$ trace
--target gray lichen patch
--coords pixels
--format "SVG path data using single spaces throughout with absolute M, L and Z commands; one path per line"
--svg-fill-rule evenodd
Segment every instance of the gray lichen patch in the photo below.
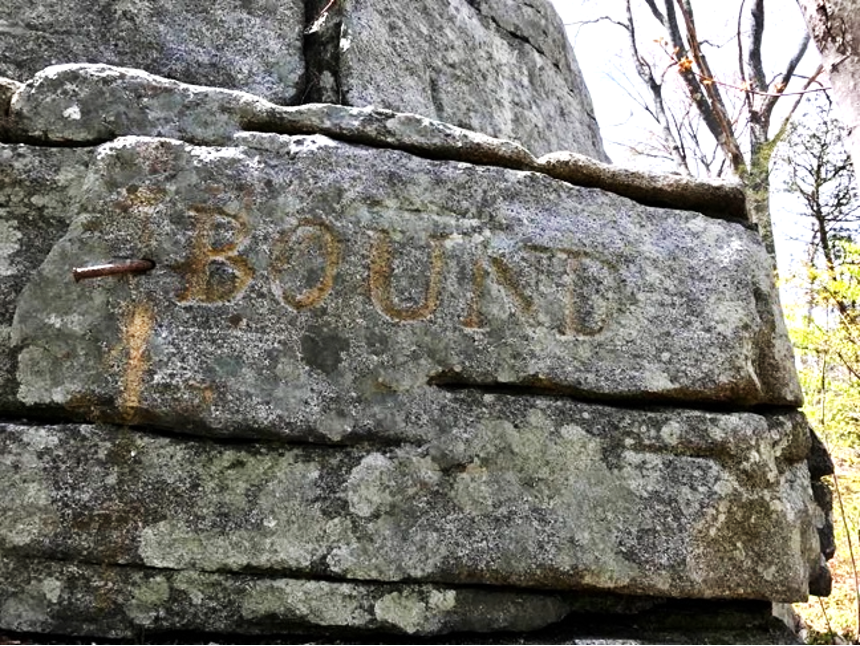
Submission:
M 150 628 L 158 621 L 159 615 L 163 614 L 165 606 L 170 598 L 171 588 L 167 578 L 163 576 L 154 576 L 141 581 L 135 586 L 130 586 L 130 600 L 125 605 L 125 612 L 131 621 L 136 625 L 145 628 Z
M 451 419 L 465 415 L 469 423 L 450 423 L 448 433 L 430 442 L 368 451 L 363 448 L 238 447 L 153 436 L 137 431 L 81 426 L 49 427 L 4 426 L 0 441 L 3 455 L 21 457 L 0 461 L 0 484 L 19 495 L 5 503 L 9 530 L 0 536 L 0 549 L 4 554 L 169 569 L 385 581 L 415 581 L 517 586 L 546 589 L 600 589 L 648 595 L 795 599 L 805 597 L 810 570 L 818 567 L 817 517 L 805 479 L 805 462 L 784 462 L 781 417 L 684 411 L 645 412 L 537 398 L 497 396 L 485 409 L 474 396 L 463 393 Z M 406 630 L 448 603 L 408 596 L 390 598 L 375 611 Z M 161 584 L 151 582 L 134 597 L 140 623 L 148 620 L 147 600 L 163 597 Z M 778 472 L 776 480 L 749 477 L 745 455 L 751 451 L 767 458 L 762 467 Z M 23 463 L 39 485 L 16 484 Z M 758 554 L 752 562 L 740 557 L 744 551 Z M 802 417 L 794 416 L 792 426 L 803 428 Z M 660 433 L 673 424 L 674 434 Z
M 0 222 L 0 277 L 6 277 L 14 274 L 16 270 L 12 259 L 15 254 L 20 251 L 20 242 L 23 236 L 14 222 L 4 220 Z
M 442 591 L 432 590 L 428 596 L 413 592 L 393 592 L 379 599 L 374 605 L 374 612 L 377 619 L 409 634 L 413 634 L 419 631 L 421 627 L 427 624 L 430 617 L 443 615 L 454 608 L 457 601 L 457 594 L 455 590 Z
M 38 427 L 24 427 L 15 446 L 6 446 L 0 457 L 0 467 L 5 475 L 3 488 L 6 494 L 0 498 L 0 543 L 7 546 L 18 547 L 36 543 L 57 530 L 61 521 L 59 513 L 55 510 L 53 497 L 54 493 L 50 480 L 42 470 L 41 458 L 55 450 L 62 440 L 54 432 Z
M 537 629 L 558 621 L 583 602 L 570 595 L 539 592 L 494 590 L 490 588 L 454 588 L 441 585 L 351 583 L 188 571 L 162 571 L 144 568 L 24 559 L 0 553 L 0 575 L 6 583 L 0 590 L 0 626 L 6 630 L 128 638 L 168 631 L 222 632 L 252 634 L 272 632 L 311 632 L 328 628 L 359 632 L 373 630 L 410 635 L 428 635 L 462 632 L 523 631 Z M 422 606 L 422 612 L 409 612 L 403 599 Z

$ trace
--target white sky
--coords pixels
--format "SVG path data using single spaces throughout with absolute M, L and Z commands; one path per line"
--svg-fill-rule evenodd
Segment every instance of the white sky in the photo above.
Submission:
M 656 123 L 636 106 L 629 93 L 644 89 L 633 68 L 625 31 L 610 23 L 576 24 L 603 16 L 624 20 L 624 0 L 551 0 L 568 26 L 568 32 L 591 95 L 607 152 L 616 163 L 659 169 L 661 162 L 652 157 L 633 154 L 629 150 L 653 140 L 651 133 L 656 132 Z M 731 82 L 738 82 L 737 22 L 740 0 L 728 2 L 693 2 L 700 39 L 714 43 L 705 51 L 716 74 Z M 769 79 L 779 73 L 796 50 L 806 27 L 796 0 L 767 0 L 765 7 L 764 57 L 765 71 Z M 792 198 L 779 190 L 782 184 L 777 163 L 773 180 L 772 207 L 780 272 L 784 274 L 804 256 L 806 238 L 806 224 L 798 216 Z M 660 70 L 670 66 L 669 56 L 652 40 L 663 33 L 640 0 L 634 0 L 634 14 L 640 27 L 640 49 Z M 818 66 L 819 58 L 812 43 L 798 73 L 809 74 Z M 779 102 L 787 107 L 788 101 L 784 97 Z M 778 108 L 773 123 L 778 123 Z M 667 162 L 664 168 L 672 170 Z

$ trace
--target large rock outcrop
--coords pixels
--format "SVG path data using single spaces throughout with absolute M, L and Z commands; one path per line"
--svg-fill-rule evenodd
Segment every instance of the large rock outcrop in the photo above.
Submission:
M 631 172 L 570 151 L 536 157 L 524 146 L 415 114 L 334 104 L 280 105 L 237 89 L 192 85 L 139 70 L 96 63 L 48 67 L 24 83 L 0 83 L 0 414 L 0 629 L 122 637 L 168 630 L 242 632 L 337 630 L 417 635 L 536 630 L 589 612 L 659 616 L 665 604 L 741 602 L 763 631 L 762 601 L 794 601 L 830 585 L 821 550 L 830 555 L 820 455 L 798 408 L 801 398 L 768 257 L 748 220 L 738 185 Z M 521 68 L 566 49 L 550 37 L 540 52 L 542 4 L 462 3 L 463 32 L 503 30 L 505 47 L 531 52 Z M 338 24 L 342 89 L 364 84 L 347 52 L 373 46 L 360 26 L 377 3 L 342 3 L 308 34 L 314 48 Z M 514 23 L 531 32 L 518 41 Z
M 185 82 L 245 90 L 278 102 L 295 102 L 303 92 L 305 68 L 302 39 L 306 10 L 303 0 L 193 0 L 179 3 L 168 0 L 152 0 L 145 2 L 106 2 L 102 0 L 51 0 L 34 3 L 26 0 L 4 0 L 0 8 L 0 75 L 25 81 L 47 66 L 64 63 L 101 63 L 138 68 Z

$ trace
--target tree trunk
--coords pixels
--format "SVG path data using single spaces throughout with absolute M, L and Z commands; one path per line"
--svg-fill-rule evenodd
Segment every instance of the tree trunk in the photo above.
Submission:
M 803 10 L 811 33 L 822 55 L 824 68 L 830 76 L 834 96 L 843 121 L 848 129 L 848 139 L 846 147 L 850 149 L 856 172 L 860 170 L 860 0 L 797 0 Z M 860 172 L 855 175 L 860 182 Z
M 769 191 L 770 187 L 769 177 L 768 173 L 751 171 L 747 177 L 745 182 L 747 194 L 747 209 L 751 219 L 756 225 L 765 248 L 770 256 L 775 260 L 776 255 L 772 221 L 770 211 Z
M 752 221 L 757 225 L 763 243 L 771 258 L 776 259 L 775 243 L 770 208 L 770 164 L 775 141 L 768 139 L 769 115 L 763 115 L 756 109 L 752 109 L 750 116 L 750 160 L 742 175 L 747 195 L 747 209 Z

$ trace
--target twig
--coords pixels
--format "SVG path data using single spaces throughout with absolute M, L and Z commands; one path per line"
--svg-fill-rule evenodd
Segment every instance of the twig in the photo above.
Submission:
M 840 513 L 847 541 L 854 580 L 854 592 L 857 610 L 855 635 L 860 636 L 860 577 L 858 577 L 858 571 L 853 549 L 853 542 L 851 538 L 851 532 L 848 525 L 840 490 L 837 473 L 838 469 L 834 467 L 832 476 Z M 821 383 L 820 387 L 821 393 L 820 419 L 821 437 L 822 443 L 829 454 L 829 449 L 823 431 L 825 427 L 826 383 L 826 376 L 827 356 L 825 352 L 822 360 L 821 379 Z
M 320 13 L 316 20 L 318 20 L 325 14 L 330 10 L 337 0 L 329 0 L 328 4 L 325 7 Z
M 827 624 L 827 634 L 830 635 L 830 643 L 835 645 L 836 641 L 836 633 L 833 632 L 833 628 L 830 624 L 830 617 L 827 616 L 827 612 L 824 608 L 824 599 L 818 596 L 818 605 L 821 606 L 821 614 L 824 615 L 824 623 Z
M 329 11 L 338 0 L 330 0 L 310 26 L 305 30 L 305 34 L 311 34 L 321 29 L 327 17 Z
M 678 59 L 676 55 L 667 49 L 665 41 L 657 39 L 657 43 L 661 46 L 671 61 L 670 67 L 674 66 L 681 70 L 693 73 L 704 85 L 717 85 L 751 95 L 774 98 L 789 96 L 803 96 L 815 92 L 829 92 L 832 88 L 828 87 L 806 88 L 802 90 L 791 92 L 767 92 L 752 89 L 746 82 L 739 85 L 722 81 L 705 75 L 697 71 L 692 67 L 693 61 L 687 58 Z M 812 76 L 808 82 L 807 86 L 812 84 L 820 73 L 820 71 Z
M 827 628 L 828 634 L 832 636 L 835 635 L 832 628 L 828 615 L 826 611 L 822 597 L 817 597 L 819 602 L 822 613 L 824 617 Z

